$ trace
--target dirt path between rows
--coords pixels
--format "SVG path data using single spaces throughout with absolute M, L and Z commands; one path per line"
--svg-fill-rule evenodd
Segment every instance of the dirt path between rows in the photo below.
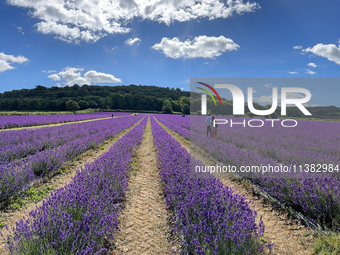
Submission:
M 250 187 L 242 182 L 224 174 L 216 175 L 221 180 L 223 184 L 233 189 L 237 193 L 245 196 L 246 199 L 252 203 L 251 208 L 257 211 L 258 215 L 256 221 L 258 222 L 261 215 L 265 226 L 265 232 L 262 240 L 267 243 L 273 243 L 274 245 L 272 253 L 276 255 L 284 255 L 288 254 L 290 255 L 311 254 L 311 250 L 312 246 L 315 242 L 315 235 L 313 231 L 296 220 L 292 219 L 284 212 L 280 209 L 275 208 L 272 204 L 267 202 L 261 197 L 253 193 Z M 217 165 L 216 161 L 207 155 L 200 149 L 196 147 L 187 140 L 177 134 L 160 123 L 165 130 L 169 133 L 189 152 L 191 151 L 191 155 L 206 165 Z
M 114 251 L 108 254 L 156 254 L 172 254 L 172 251 L 179 251 L 179 246 L 174 244 L 169 241 L 171 239 L 170 234 L 171 228 L 168 224 L 168 220 L 169 215 L 165 204 L 164 193 L 160 179 L 159 170 L 157 166 L 157 156 L 156 149 L 153 143 L 153 138 L 151 129 L 150 120 L 148 120 L 142 142 L 135 152 L 135 156 L 132 165 L 129 183 L 129 191 L 126 197 L 125 209 L 120 213 L 119 220 L 119 224 L 121 231 L 114 234 L 115 238 L 115 247 Z
M 101 155 L 107 152 L 114 143 L 139 123 L 140 121 L 133 125 L 129 128 L 119 133 L 115 136 L 107 140 L 100 144 L 98 148 L 90 150 L 79 156 L 74 160 L 70 162 L 65 166 L 61 167 L 67 171 L 62 174 L 57 175 L 49 179 L 45 182 L 41 184 L 37 187 L 37 190 L 40 190 L 47 186 L 51 187 L 48 197 L 54 190 L 61 188 L 71 181 L 76 173 L 77 169 L 82 168 L 86 164 L 91 163 L 97 158 Z M 41 205 L 43 200 L 42 200 L 37 203 L 31 202 L 31 201 L 24 204 L 24 206 L 19 209 L 12 209 L 9 207 L 4 209 L 0 211 L 0 222 L 9 226 L 14 226 L 16 221 L 20 220 L 25 216 L 32 210 Z M 6 254 L 5 246 L 2 238 L 0 236 L 0 254 Z M 9 234 L 5 227 L 0 229 L 2 233 L 6 236 Z

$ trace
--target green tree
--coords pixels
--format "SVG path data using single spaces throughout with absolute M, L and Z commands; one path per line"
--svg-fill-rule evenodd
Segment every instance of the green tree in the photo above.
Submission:
M 93 100 L 90 100 L 88 103 L 90 108 L 97 108 L 98 106 L 97 102 Z
M 173 113 L 172 106 L 172 104 L 169 99 L 167 99 L 163 101 L 163 105 L 162 110 L 164 113 L 171 114 Z
M 254 116 L 254 114 L 253 113 L 249 111 L 249 113 L 248 111 L 245 115 L 249 117 L 249 118 L 253 118 Z
M 81 110 L 87 109 L 88 107 L 88 102 L 83 100 L 82 100 L 78 102 L 78 104 Z
M 29 105 L 29 109 L 32 110 L 38 110 L 38 101 L 36 99 L 32 99 L 31 101 L 30 99 Z
M 133 97 L 132 95 L 128 93 L 129 94 L 125 94 L 124 96 L 125 108 L 126 109 L 132 110 L 133 108 Z
M 72 100 L 70 100 L 66 102 L 66 109 L 69 111 L 74 111 L 72 112 L 79 110 L 79 105 L 77 104 L 78 103 Z
M 190 108 L 188 104 L 183 104 L 182 107 L 182 114 L 186 114 L 186 115 L 190 114 Z
M 275 112 L 274 112 L 270 115 L 272 119 L 277 119 L 279 115 Z
M 179 102 L 181 106 L 182 107 L 184 106 L 182 105 L 188 104 L 186 105 L 190 106 L 190 98 L 183 96 L 184 97 L 180 97 Z
M 120 106 L 121 108 L 124 100 L 123 97 L 124 96 L 120 93 L 111 93 L 110 98 L 111 96 L 111 108 L 114 109 L 121 109 Z

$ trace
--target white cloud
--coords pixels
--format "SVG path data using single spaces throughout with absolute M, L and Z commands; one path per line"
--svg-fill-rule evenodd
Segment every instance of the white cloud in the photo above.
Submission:
M 18 32 L 24 34 L 23 29 L 22 27 L 16 26 L 16 27 L 18 30 Z
M 236 50 L 241 47 L 234 43 L 232 39 L 226 38 L 224 36 L 216 37 L 208 37 L 204 35 L 196 37 L 192 40 L 187 40 L 183 42 L 176 37 L 172 39 L 165 37 L 162 38 L 161 42 L 152 46 L 152 49 L 158 50 L 162 50 L 164 54 L 168 57 L 176 59 L 179 58 L 212 58 L 220 56 L 223 52 L 228 51 Z
M 316 107 L 321 105 L 318 104 L 310 104 L 304 103 L 303 105 L 306 107 Z
M 298 99 L 305 98 L 306 96 L 305 94 L 301 93 L 295 93 L 289 92 L 285 95 L 287 95 L 287 99 Z M 281 96 L 280 97 L 281 99 Z
M 59 81 L 60 80 L 60 76 L 57 74 L 54 74 L 50 75 L 47 77 L 55 81 Z
M 258 98 L 254 98 L 254 100 L 255 100 L 259 103 L 272 103 L 272 95 L 270 96 L 265 96 L 263 95 Z M 280 100 L 279 97 L 278 100 Z
M 270 84 L 266 84 L 264 85 L 263 86 L 263 87 L 270 88 L 273 86 Z
M 311 74 L 309 75 L 313 75 L 317 72 L 312 71 L 309 69 L 305 69 L 306 73 Z
M 308 63 L 307 66 L 312 66 L 310 67 L 316 68 L 318 66 L 314 63 Z
M 61 72 L 57 73 L 65 80 L 67 85 L 71 86 L 72 85 L 77 84 L 81 85 L 86 84 L 90 85 L 87 80 L 83 77 L 81 77 L 81 73 L 77 71 L 83 71 L 83 68 L 78 68 L 66 67 Z
M 0 73 L 5 71 L 7 70 L 16 69 L 16 67 L 11 66 L 10 63 L 17 63 L 21 64 L 30 60 L 27 58 L 21 55 L 20 55 L 16 57 L 12 55 L 8 55 L 3 52 L 0 52 Z
M 123 81 L 119 78 L 117 78 L 110 74 L 103 73 L 95 71 L 96 70 L 91 70 L 85 73 L 83 77 L 82 78 L 81 72 L 85 70 L 82 68 L 66 67 L 61 71 L 57 74 L 53 74 L 48 76 L 48 78 L 53 79 L 51 80 L 57 81 L 61 80 L 61 77 L 64 81 L 64 84 L 71 86 L 75 84 L 81 85 L 88 84 L 86 85 L 91 85 L 91 83 L 120 83 Z
M 84 78 L 90 81 L 90 82 L 99 83 L 120 83 L 123 81 L 119 78 L 117 78 L 110 74 L 103 73 L 92 70 L 91 70 L 86 73 L 85 72 Z
M 65 87 L 63 86 L 59 83 L 57 83 L 57 84 L 53 86 L 58 87 Z
M 327 45 L 320 43 L 311 48 L 303 49 L 303 52 L 310 52 L 318 56 L 320 56 L 326 58 L 330 61 L 334 62 L 339 65 L 340 65 L 340 46 L 338 47 L 334 44 L 329 44 Z
M 79 43 L 81 41 L 91 42 L 95 42 L 106 35 L 99 36 L 101 35 L 98 35 L 92 31 L 88 30 L 81 30 L 77 27 L 69 27 L 68 25 L 58 24 L 56 22 L 52 21 L 50 22 L 41 22 L 36 24 L 36 25 L 38 32 L 40 32 L 44 34 L 56 34 L 56 39 L 59 39 L 70 43 L 71 42 Z
M 46 73 L 52 73 L 57 71 L 54 70 L 46 70 L 48 71 L 44 70 L 41 72 Z
M 136 37 L 137 38 L 132 38 L 134 39 L 130 38 L 125 41 L 125 44 L 127 44 L 131 46 L 132 45 L 135 43 L 139 42 L 140 41 L 142 40 L 140 39 Z
M 302 46 L 294 46 L 293 49 L 302 49 Z
M 288 73 L 293 75 L 294 74 L 298 74 L 298 72 L 294 71 L 288 71 Z
M 30 12 L 33 17 L 39 20 L 35 25 L 38 31 L 44 34 L 54 34 L 56 38 L 68 42 L 73 42 L 78 43 L 82 41 L 89 42 L 95 42 L 108 34 L 121 33 L 128 33 L 131 29 L 126 25 L 135 18 L 143 20 L 147 19 L 168 25 L 175 21 L 181 22 L 203 18 L 208 18 L 210 21 L 218 18 L 228 18 L 235 14 L 241 15 L 241 14 L 254 11 L 260 7 L 259 4 L 248 2 L 244 3 L 243 0 L 229 0 L 225 1 L 217 0 L 201 0 L 197 1 L 189 0 L 117 0 L 114 1 L 110 0 L 48 0 L 7 0 L 7 3 L 16 6 L 30 9 Z

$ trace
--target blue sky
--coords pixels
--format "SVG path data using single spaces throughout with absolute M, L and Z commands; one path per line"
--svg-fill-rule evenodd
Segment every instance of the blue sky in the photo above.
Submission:
M 249 2 L 238 0 L 203 0 L 199 1 L 183 0 L 154 1 L 138 0 L 111 1 L 107 0 L 59 0 L 9 0 L 0 2 L 0 92 L 42 85 L 48 87 L 78 84 L 119 85 L 139 84 L 190 89 L 190 77 L 222 78 L 324 78 L 339 77 L 340 61 L 339 33 L 336 32 L 340 19 L 340 1 L 292 0 L 268 0 Z M 314 89 L 313 95 L 326 92 L 321 87 Z M 328 105 L 327 99 L 317 101 L 318 105 Z

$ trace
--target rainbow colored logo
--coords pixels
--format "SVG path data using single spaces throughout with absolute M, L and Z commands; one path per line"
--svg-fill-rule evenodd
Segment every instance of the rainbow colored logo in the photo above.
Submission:
M 218 98 L 221 105 L 222 107 L 222 102 L 220 97 L 219 95 L 214 88 L 207 84 L 200 82 L 196 82 L 207 87 L 214 92 L 217 97 Z M 211 93 L 211 92 L 203 88 L 199 87 L 198 88 L 204 91 L 208 94 L 210 95 L 214 102 L 217 107 L 217 103 L 214 97 Z

